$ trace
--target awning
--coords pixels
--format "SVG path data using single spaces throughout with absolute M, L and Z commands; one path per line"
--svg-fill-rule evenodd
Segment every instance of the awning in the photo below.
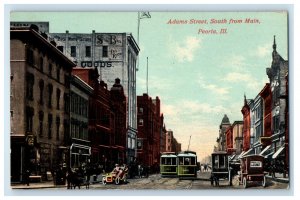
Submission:
M 231 156 L 229 156 L 229 161 L 231 161 L 237 156 L 235 154 Z
M 242 157 L 245 152 L 243 150 L 240 155 L 239 154 L 238 159 L 242 158 Z
M 274 152 L 270 153 L 263 157 L 266 159 L 270 159 L 272 156 L 273 153 Z
M 252 148 L 250 149 L 241 156 L 243 157 L 247 155 L 254 154 L 254 148 Z
M 281 147 L 276 151 L 272 157 L 274 159 L 278 158 L 276 157 L 286 148 L 283 146 Z
M 264 155 L 269 148 L 270 150 L 271 145 L 268 145 L 268 146 L 263 149 L 263 151 L 258 155 Z

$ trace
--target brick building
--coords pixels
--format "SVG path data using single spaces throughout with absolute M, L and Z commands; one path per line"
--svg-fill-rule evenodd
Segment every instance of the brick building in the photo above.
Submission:
M 137 96 L 138 108 L 138 144 L 137 148 L 138 148 L 137 160 L 140 162 L 149 166 L 153 166 L 155 163 L 159 163 L 160 153 L 160 139 L 162 126 L 161 122 L 160 105 L 160 100 L 157 96 L 154 100 L 146 94 L 143 94 L 143 96 Z
M 11 161 L 11 177 L 12 181 L 24 181 L 24 170 L 29 170 L 32 174 L 41 176 L 45 178 L 46 172 L 54 169 L 66 160 L 66 146 L 64 146 L 64 138 L 66 131 L 64 127 L 68 127 L 69 117 L 69 113 L 67 105 L 69 104 L 70 85 L 69 80 L 72 68 L 77 65 L 71 61 L 55 47 L 55 43 L 50 43 L 47 39 L 47 35 L 39 33 L 38 27 L 34 25 L 30 27 L 17 26 L 17 27 L 12 26 L 10 30 L 10 39 L 11 93 Z
M 241 111 L 243 115 L 243 149 L 241 149 L 245 152 L 249 150 L 250 149 L 251 135 L 251 119 L 250 106 L 249 104 L 253 101 L 251 100 L 246 99 L 246 96 L 244 96 L 244 106 L 243 106 Z

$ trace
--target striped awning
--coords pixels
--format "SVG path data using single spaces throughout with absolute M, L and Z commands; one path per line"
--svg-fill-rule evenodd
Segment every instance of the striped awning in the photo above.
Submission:
M 285 149 L 285 146 L 280 147 L 273 155 L 272 158 L 275 159 L 276 159 L 279 154 Z

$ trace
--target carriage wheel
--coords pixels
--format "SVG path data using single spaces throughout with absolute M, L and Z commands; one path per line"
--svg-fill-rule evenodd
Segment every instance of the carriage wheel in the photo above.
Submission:
M 115 184 L 118 185 L 119 185 L 120 181 L 120 178 L 118 176 L 115 180 Z
M 247 178 L 245 177 L 243 177 L 243 187 L 246 188 L 247 188 Z
M 266 178 L 267 177 L 263 176 L 262 186 L 265 187 L 266 187 Z
M 232 186 L 232 182 L 231 171 L 229 171 L 229 178 L 228 176 L 229 182 L 229 186 Z

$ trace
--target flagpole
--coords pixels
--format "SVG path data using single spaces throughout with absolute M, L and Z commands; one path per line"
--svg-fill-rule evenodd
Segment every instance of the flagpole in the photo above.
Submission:
M 138 28 L 137 33 L 137 43 L 139 47 L 139 34 L 140 30 L 139 32 L 140 26 L 140 12 L 138 12 L 138 26 L 137 30 Z M 139 69 L 139 56 L 137 56 L 137 66 L 136 71 L 140 70 Z
M 147 91 L 147 96 L 148 94 L 148 56 L 147 59 L 147 68 L 146 81 L 147 79 L 146 83 Z

